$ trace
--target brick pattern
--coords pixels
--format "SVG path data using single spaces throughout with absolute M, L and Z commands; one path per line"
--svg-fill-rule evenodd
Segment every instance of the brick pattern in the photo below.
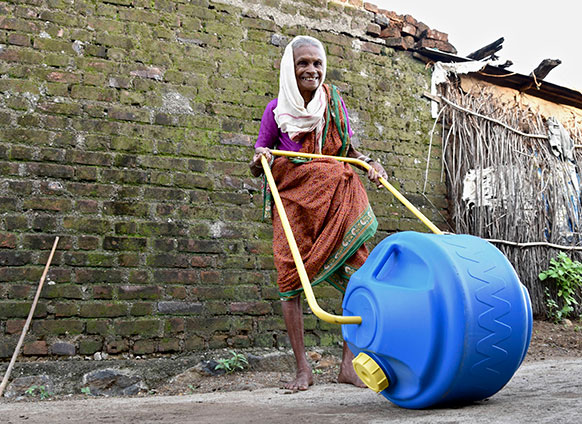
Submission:
M 221 347 L 278 346 L 287 344 L 276 288 L 271 248 L 271 225 L 261 221 L 261 182 L 251 177 L 248 166 L 264 107 L 278 92 L 278 64 L 286 41 L 300 32 L 321 38 L 329 52 L 329 80 L 341 89 L 351 116 L 355 143 L 385 165 L 392 183 L 437 223 L 442 223 L 441 213 L 446 214 L 445 186 L 440 180 L 440 144 L 432 144 L 426 197 L 422 194 L 431 123 L 428 101 L 421 96 L 429 84 L 428 71 L 397 44 L 374 43 L 357 37 L 291 25 L 282 27 L 247 10 L 205 0 L 179 1 L 111 0 L 104 2 L 82 0 L 73 2 L 0 2 L 0 334 L 3 339 L 0 357 L 8 359 L 18 339 L 55 235 L 62 237 L 23 350 L 24 355 L 51 357 L 90 355 L 96 352 L 143 354 L 181 352 Z M 372 245 L 393 231 L 426 229 L 386 191 L 377 191 L 368 184 L 370 197 L 379 220 L 379 233 Z M 378 9 L 368 31 L 387 40 L 410 37 L 420 40 L 417 22 L 402 19 L 399 36 L 387 35 L 396 18 Z M 340 329 L 306 314 L 307 344 L 326 344 L 341 341 Z M 317 288 L 321 307 L 339 313 L 341 302 L 333 288 Z M 326 2 L 309 2 L 309 12 L 341 17 L 346 11 Z M 284 1 L 280 10 L 292 17 L 297 9 Z M 368 12 L 353 17 L 363 27 L 370 18 Z M 350 5 L 370 11 L 371 5 L 350 0 Z
M 409 15 L 400 15 L 394 12 L 379 8 L 375 4 L 364 2 L 362 6 L 364 9 L 372 14 L 372 22 L 369 23 L 366 30 L 366 34 L 372 37 L 378 37 L 385 41 L 386 45 L 397 49 L 406 50 L 412 50 L 425 47 L 430 48 L 437 49 L 444 52 L 456 54 L 457 52 L 454 46 L 448 42 L 448 35 L 444 33 L 430 28 L 425 24 L 416 20 L 415 18 Z M 340 2 L 351 4 L 350 0 L 339 0 Z

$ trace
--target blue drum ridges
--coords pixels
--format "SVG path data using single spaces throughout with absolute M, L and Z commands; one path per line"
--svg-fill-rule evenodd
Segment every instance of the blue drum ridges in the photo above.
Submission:
M 487 269 L 483 269 L 476 264 L 471 266 L 467 270 L 468 274 L 479 282 L 484 285 L 475 291 L 475 298 L 480 302 L 490 307 L 490 308 L 480 314 L 477 319 L 478 325 L 491 333 L 476 343 L 475 350 L 487 357 L 477 363 L 471 368 L 473 374 L 485 375 L 489 373 L 500 374 L 500 370 L 496 367 L 502 363 L 508 358 L 508 352 L 500 346 L 500 343 L 507 339 L 511 336 L 512 330 L 510 326 L 502 322 L 500 318 L 507 314 L 511 311 L 511 303 L 496 294 L 506 289 L 506 282 L 494 274 L 495 267 L 490 267 Z

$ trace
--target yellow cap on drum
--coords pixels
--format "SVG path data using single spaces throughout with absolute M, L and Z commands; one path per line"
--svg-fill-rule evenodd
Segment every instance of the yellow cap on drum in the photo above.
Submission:
M 362 381 L 371 389 L 377 393 L 385 389 L 389 386 L 389 382 L 384 372 L 376 362 L 368 355 L 363 352 L 361 352 L 352 362 L 355 371 Z

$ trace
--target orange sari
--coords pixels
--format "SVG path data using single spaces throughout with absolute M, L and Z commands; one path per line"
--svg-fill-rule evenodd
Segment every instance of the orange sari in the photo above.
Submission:
M 327 281 L 343 292 L 350 276 L 364 263 L 368 256 L 368 251 L 364 244 L 376 232 L 377 222 L 371 208 L 364 188 L 358 176 L 348 163 L 326 158 L 296 163 L 286 157 L 278 157 L 273 163 L 272 172 L 309 278 L 312 285 Z M 281 298 L 289 299 L 301 293 L 302 289 L 294 261 L 277 210 L 273 209 L 273 241 L 274 259 L 278 274 L 278 284 Z M 345 117 L 339 108 L 331 101 L 332 97 L 339 98 L 335 87 L 324 86 L 328 96 L 327 129 L 322 151 L 324 155 L 345 156 L 349 148 L 349 139 L 345 133 L 342 138 L 340 131 L 345 132 Z M 304 135 L 301 152 L 316 153 L 315 131 Z

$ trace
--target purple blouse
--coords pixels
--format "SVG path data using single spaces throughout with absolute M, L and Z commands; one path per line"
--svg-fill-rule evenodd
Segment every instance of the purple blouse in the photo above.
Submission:
M 302 143 L 297 143 L 290 139 L 288 133 L 281 132 L 277 125 L 273 112 L 278 103 L 278 99 L 273 99 L 267 106 L 262 117 L 258 137 L 254 148 L 265 147 L 272 149 L 276 147 L 277 149 L 285 151 L 298 151 L 302 148 Z M 341 104 L 346 116 L 348 133 L 351 138 L 353 134 L 350 126 L 348 114 L 343 99 L 341 99 Z

